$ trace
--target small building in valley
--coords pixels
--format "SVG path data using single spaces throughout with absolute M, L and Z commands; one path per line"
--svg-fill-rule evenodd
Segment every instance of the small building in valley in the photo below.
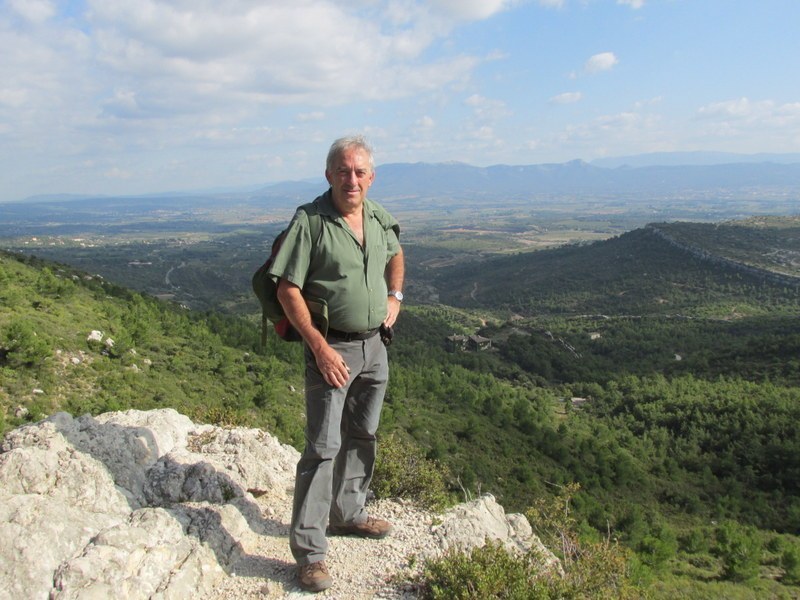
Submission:
M 476 334 L 470 335 L 458 335 L 454 334 L 446 338 L 446 347 L 449 352 L 466 351 L 482 351 L 491 348 L 492 343 L 490 339 Z

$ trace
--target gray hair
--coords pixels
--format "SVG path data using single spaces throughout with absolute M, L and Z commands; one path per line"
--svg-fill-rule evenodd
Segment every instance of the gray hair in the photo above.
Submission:
M 363 135 L 353 135 L 340 138 L 334 141 L 329 150 L 326 162 L 326 170 L 331 173 L 334 167 L 334 163 L 339 156 L 346 150 L 352 148 L 357 148 L 363 150 L 368 156 L 370 169 L 374 172 L 374 162 L 373 149 L 367 140 Z

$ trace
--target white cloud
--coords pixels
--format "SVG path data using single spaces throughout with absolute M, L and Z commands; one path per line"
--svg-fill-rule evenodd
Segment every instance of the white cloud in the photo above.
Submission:
M 617 4 L 625 5 L 629 5 L 634 9 L 638 9 L 642 8 L 645 4 L 645 0 L 617 0 Z
M 800 102 L 782 104 L 769 100 L 756 101 L 744 97 L 704 105 L 697 110 L 693 121 L 684 122 L 671 120 L 656 110 L 661 104 L 660 98 L 635 103 L 632 109 L 565 126 L 557 133 L 540 141 L 537 151 L 550 152 L 569 147 L 575 156 L 617 155 L 676 150 L 706 150 L 712 148 L 723 148 L 728 151 L 745 153 L 774 152 L 776 148 L 796 148 L 800 135 Z
M 169 106 L 173 111 L 189 112 L 212 103 L 221 108 L 236 100 L 254 105 L 308 103 L 333 105 L 357 99 L 388 99 L 439 88 L 467 77 L 479 58 L 456 55 L 430 62 L 420 57 L 442 31 L 424 21 L 425 11 L 418 9 L 416 20 L 401 28 L 383 27 L 371 12 L 354 10 L 329 0 L 312 0 L 291 4 L 231 0 L 187 5 L 146 0 L 134 4 L 124 0 L 90 0 L 99 53 L 97 57 L 117 77 L 135 78 L 142 83 L 137 91 L 141 106 L 155 110 Z M 163 102 L 145 100 L 149 96 L 161 98 Z
M 489 126 L 484 125 L 474 129 L 470 130 L 467 135 L 470 138 L 484 142 L 495 142 L 495 134 L 493 128 Z
M 53 17 L 56 13 L 56 9 L 52 2 L 45 0 L 9 0 L 8 4 L 19 16 L 33 23 L 41 23 Z
M 110 179 L 120 179 L 124 180 L 132 177 L 132 173 L 126 170 L 122 169 L 118 167 L 114 167 L 106 171 L 106 177 Z
M 433 0 L 429 3 L 439 11 L 458 19 L 471 20 L 479 20 L 487 18 L 518 3 L 514 0 Z
M 800 102 L 781 104 L 769 100 L 753 101 L 744 97 L 738 99 L 714 103 L 701 107 L 697 112 L 697 118 L 707 134 L 723 137 L 756 138 L 765 131 L 770 131 L 770 138 L 774 141 L 780 138 L 785 140 L 800 139 Z
M 529 151 L 537 151 L 541 145 L 541 141 L 537 139 L 530 139 L 532 140 L 527 140 L 522 143 L 523 148 Z
M 295 118 L 297 122 L 307 122 L 322 121 L 325 117 L 325 113 L 321 111 L 313 111 L 311 112 L 298 114 Z
M 592 56 L 585 64 L 585 71 L 589 73 L 596 73 L 612 69 L 619 61 L 613 52 L 603 52 Z
M 19 88 L 8 87 L 0 89 L 0 104 L 14 109 L 21 108 L 24 104 L 27 97 L 27 93 L 25 89 Z
M 82 62 L 89 56 L 89 42 L 86 35 L 77 30 L 65 30 L 52 26 L 50 22 L 24 23 L 12 29 L 9 22 L 3 20 L 2 9 L 0 4 L 0 80 L 0 121 L 8 125 L 2 147 L 3 153 L 18 159 L 20 149 L 37 146 L 64 153 L 73 152 L 75 142 L 74 138 L 64 138 L 63 131 L 86 123 L 86 116 L 93 112 L 91 101 L 97 89 Z M 13 150 L 8 149 L 8 143 L 20 144 Z
M 396 99 L 427 91 L 444 92 L 451 86 L 462 87 L 484 58 L 455 53 L 428 58 L 423 53 L 448 30 L 425 19 L 428 11 L 418 4 L 411 20 L 399 28 L 386 21 L 385 8 L 369 2 L 351 9 L 331 0 L 306 0 L 292 4 L 251 0 L 221 0 L 217 2 L 148 0 L 87 0 L 87 11 L 66 20 L 54 18 L 52 2 L 13 0 L 0 7 L 0 113 L 6 139 L 33 146 L 48 138 L 51 148 L 64 143 L 62 156 L 103 144 L 130 145 L 177 146 L 202 131 L 214 132 L 214 139 L 227 139 L 220 131 L 245 123 L 268 108 L 287 106 L 312 107 L 295 119 L 301 123 L 325 119 L 324 108 L 356 101 Z M 10 10 L 27 13 L 26 25 L 11 27 Z
M 645 108 L 649 106 L 657 106 L 663 102 L 663 96 L 657 96 L 647 99 L 638 101 L 634 103 L 634 107 L 637 111 Z
M 603 115 L 589 121 L 568 125 L 546 142 L 553 148 L 571 147 L 575 156 L 591 157 L 602 155 L 627 154 L 639 152 L 650 152 L 669 149 L 675 138 L 671 129 L 665 125 L 661 116 L 657 114 L 641 112 L 634 109 L 614 114 Z
M 465 99 L 464 104 L 472 109 L 475 117 L 482 121 L 491 121 L 508 116 L 510 114 L 504 101 L 487 98 L 478 94 L 474 94 Z
M 731 117 L 736 118 L 745 118 L 752 117 L 755 113 L 764 111 L 764 109 L 771 109 L 773 105 L 771 102 L 766 102 L 759 105 L 751 102 L 748 98 L 741 98 L 739 99 L 714 103 L 701 107 L 698 111 L 698 117 L 715 118 L 720 117 L 727 118 Z
M 421 118 L 417 121 L 417 125 L 419 129 L 424 130 L 432 130 L 435 126 L 435 120 L 431 117 L 426 115 Z
M 556 104 L 569 104 L 579 102 L 582 98 L 582 92 L 566 92 L 561 94 L 554 96 L 550 98 L 550 102 Z
M 144 112 L 137 101 L 136 92 L 129 90 L 115 90 L 113 96 L 109 98 L 102 103 L 103 109 L 103 114 L 119 118 L 134 118 L 141 117 Z

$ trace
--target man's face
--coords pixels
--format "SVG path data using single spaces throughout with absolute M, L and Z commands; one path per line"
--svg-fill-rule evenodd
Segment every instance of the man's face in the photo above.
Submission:
M 359 208 L 367 196 L 367 192 L 373 181 L 375 174 L 370 165 L 367 152 L 357 146 L 343 150 L 334 162 L 332 171 L 326 170 L 326 178 L 332 188 L 334 202 L 340 210 L 345 209 Z

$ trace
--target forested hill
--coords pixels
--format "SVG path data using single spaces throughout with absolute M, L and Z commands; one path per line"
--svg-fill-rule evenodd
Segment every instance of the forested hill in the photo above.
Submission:
M 758 275 L 770 278 L 779 283 L 800 284 L 800 216 L 794 217 L 755 217 L 741 221 L 717 224 L 680 222 L 652 224 L 648 227 L 673 244 L 699 257 Z
M 728 317 L 763 313 L 765 302 L 773 309 L 783 306 L 791 311 L 797 307 L 800 296 L 800 226 L 796 218 L 724 225 L 681 223 L 651 225 L 604 241 L 549 250 L 489 258 L 479 269 L 472 264 L 441 270 L 435 278 L 442 302 L 458 306 L 505 309 L 524 316 L 601 314 L 612 315 L 671 315 Z

